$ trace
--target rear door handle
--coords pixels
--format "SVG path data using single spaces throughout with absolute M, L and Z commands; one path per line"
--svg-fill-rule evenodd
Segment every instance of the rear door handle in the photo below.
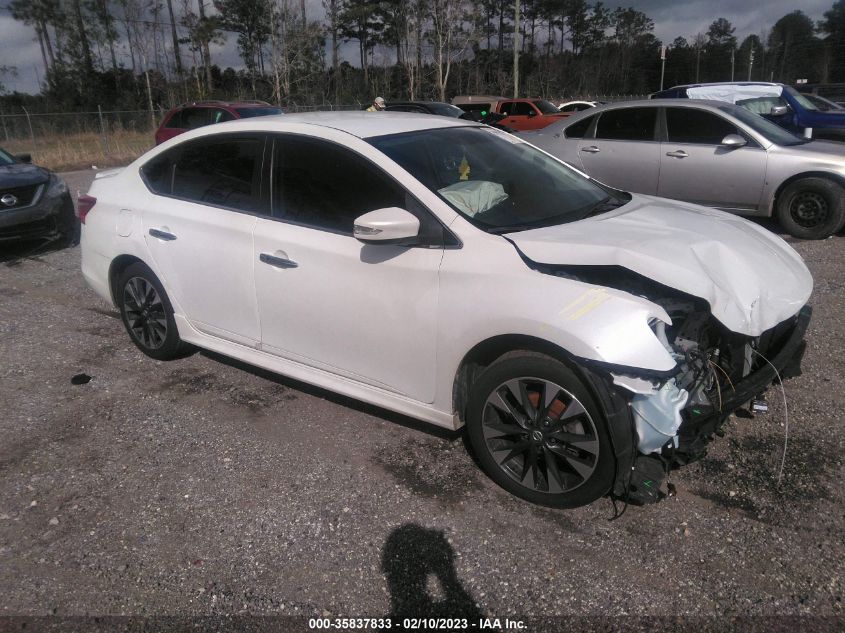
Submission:
M 260 253 L 259 259 L 261 262 L 275 267 L 285 269 L 298 267 L 298 263 L 286 258 L 277 256 L 267 253 Z
M 151 228 L 149 231 L 149 235 L 156 238 L 166 241 L 172 241 L 177 239 L 176 235 L 169 232 L 158 229 Z
M 588 146 L 590 147 L 585 147 L 581 149 L 582 152 L 593 153 L 598 153 L 601 151 L 599 147 L 593 146 Z
M 670 157 L 684 158 L 689 156 L 690 155 L 686 152 L 682 150 L 678 150 L 670 152 L 669 153 L 668 151 L 666 155 Z

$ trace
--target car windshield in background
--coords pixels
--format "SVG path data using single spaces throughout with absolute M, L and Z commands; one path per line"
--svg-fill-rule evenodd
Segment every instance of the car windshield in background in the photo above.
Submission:
M 484 230 L 495 233 L 503 233 L 572 222 L 623 204 L 630 199 L 610 192 L 528 144 L 518 141 L 504 133 L 480 127 L 464 127 L 421 131 L 371 138 L 367 141 L 396 162 L 457 211 Z
M 537 100 L 532 103 L 544 114 L 551 114 L 559 112 L 558 108 L 548 101 L 544 100 Z
M 445 103 L 430 103 L 429 107 L 433 113 L 442 116 L 448 116 L 458 118 L 464 114 L 464 110 L 454 105 Z
M 818 111 L 819 109 L 816 105 L 799 92 L 792 88 L 787 86 L 788 87 L 784 87 L 784 91 L 791 95 L 801 106 L 808 110 Z
M 762 116 L 755 114 L 742 107 L 730 105 L 719 106 L 719 109 L 738 119 L 773 143 L 783 146 L 789 146 L 802 144 L 808 142 L 808 140 L 793 134 L 787 130 L 772 122 Z
M 5 166 L 13 164 L 17 161 L 9 154 L 4 151 L 5 150 L 0 149 L 0 166 Z
M 248 108 L 234 108 L 241 118 L 248 118 L 283 114 L 282 109 L 277 107 L 252 107 Z

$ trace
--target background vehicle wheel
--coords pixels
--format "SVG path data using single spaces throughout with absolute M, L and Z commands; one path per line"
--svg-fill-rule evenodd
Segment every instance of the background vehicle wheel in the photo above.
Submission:
M 81 226 L 78 218 L 76 214 L 74 205 L 70 195 L 66 195 L 57 221 L 57 227 L 59 232 L 59 236 L 56 241 L 57 248 L 65 248 L 77 245 L 80 239 Z
M 779 222 L 792 236 L 803 239 L 823 239 L 837 232 L 845 223 L 845 189 L 833 181 L 824 178 L 808 177 L 796 181 L 788 185 L 778 198 L 776 214 Z
M 606 494 L 611 488 L 615 472 L 615 460 L 606 425 L 605 417 L 578 376 L 565 365 L 546 357 L 516 357 L 495 363 L 485 370 L 471 388 L 467 411 L 467 431 L 471 446 L 485 471 L 499 485 L 513 494 L 534 503 L 553 507 L 570 508 L 588 504 Z
M 171 304 L 160 282 L 150 268 L 141 263 L 134 263 L 127 267 L 119 276 L 116 287 L 116 296 L 123 322 L 130 337 L 137 347 L 147 355 L 158 360 L 171 360 L 191 354 L 193 350 L 179 338 Z

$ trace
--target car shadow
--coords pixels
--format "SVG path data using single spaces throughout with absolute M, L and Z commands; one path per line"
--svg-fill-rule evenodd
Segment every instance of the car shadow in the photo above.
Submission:
M 463 429 L 455 431 L 433 425 L 402 414 L 398 413 L 291 378 L 209 350 L 200 350 L 200 354 L 212 360 L 288 388 L 358 411 L 378 417 L 388 422 L 431 435 L 450 442 L 458 441 L 463 435 Z
M 443 532 L 411 523 L 395 528 L 388 537 L 382 549 L 381 568 L 387 580 L 390 599 L 390 616 L 394 629 L 407 630 L 403 621 L 407 618 L 428 618 L 467 619 L 467 626 L 450 627 L 446 630 L 470 630 L 477 627 L 485 615 L 472 596 L 462 584 L 455 568 L 456 553 Z
M 14 266 L 24 260 L 33 260 L 38 261 L 37 258 L 47 254 L 77 247 L 79 243 L 68 246 L 61 244 L 58 239 L 40 239 L 36 240 L 18 241 L 4 243 L 0 242 L 0 263 L 4 263 L 8 266 Z

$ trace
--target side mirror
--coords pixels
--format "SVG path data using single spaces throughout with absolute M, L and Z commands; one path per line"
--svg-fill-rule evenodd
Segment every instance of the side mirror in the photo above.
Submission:
M 23 154 L 19 154 L 15 155 L 15 158 L 19 161 L 25 163 L 31 163 L 32 159 L 31 154 L 27 153 L 21 153 Z
M 412 245 L 418 239 L 420 228 L 420 223 L 418 218 L 406 210 L 396 207 L 389 207 L 372 211 L 359 217 L 354 221 L 353 234 L 355 238 L 366 244 Z
M 788 114 L 790 110 L 789 106 L 785 105 L 780 106 L 773 106 L 770 111 L 770 116 L 782 116 Z
M 747 145 L 747 140 L 740 135 L 736 134 L 727 134 L 722 140 L 720 144 L 725 147 L 732 148 L 738 148 Z

